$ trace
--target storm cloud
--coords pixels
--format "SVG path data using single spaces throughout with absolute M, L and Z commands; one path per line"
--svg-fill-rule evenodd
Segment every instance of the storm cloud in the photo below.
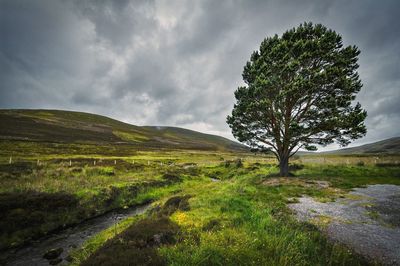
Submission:
M 241 77 L 243 66 L 265 37 L 279 34 L 304 22 L 321 23 L 341 34 L 346 45 L 356 45 L 361 49 L 359 74 L 364 85 L 357 99 L 368 112 L 367 124 L 368 132 L 366 137 L 355 143 L 360 144 L 400 135 L 400 22 L 398 16 L 400 9 L 400 1 L 310 1 L 249 1 L 243 0 L 211 1 L 85 1 L 41 0 L 34 1 L 0 0 L 0 108 L 41 108 L 73 110 L 97 113 L 139 125 L 164 125 L 184 127 L 233 138 L 225 121 L 234 104 L 233 91 L 243 83 Z

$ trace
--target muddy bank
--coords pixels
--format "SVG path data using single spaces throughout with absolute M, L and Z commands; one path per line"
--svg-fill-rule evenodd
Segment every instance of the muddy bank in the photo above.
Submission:
M 42 256 L 49 252 L 48 251 L 53 249 L 58 253 L 54 261 L 62 259 L 61 260 L 58 265 L 66 265 L 69 252 L 73 249 L 82 245 L 87 239 L 105 229 L 114 225 L 124 218 L 144 213 L 150 206 L 150 204 L 124 210 L 114 211 L 98 217 L 91 219 L 76 226 L 72 227 L 32 244 L 32 245 L 17 250 L 9 251 L 1 255 L 2 259 L 1 264 L 5 263 L 5 265 L 49 265 L 49 261 Z
M 170 219 L 170 215 L 179 210 L 184 211 L 190 210 L 190 205 L 188 201 L 191 197 L 190 195 L 184 195 L 180 196 L 173 196 L 166 201 L 163 206 L 158 206 L 152 209 L 148 216 L 133 224 L 114 238 L 110 239 L 101 247 L 89 256 L 87 260 L 82 263 L 82 266 L 101 265 L 116 265 L 120 266 L 125 265 L 131 266 L 140 265 L 167 265 L 167 261 L 163 257 L 159 255 L 157 249 L 162 246 L 172 245 L 182 240 L 180 233 L 180 227 Z
M 390 185 L 372 185 L 365 188 L 356 188 L 345 197 L 334 202 L 324 203 L 318 202 L 309 197 L 304 197 L 300 198 L 298 203 L 290 204 L 289 207 L 294 210 L 298 219 L 302 221 L 307 221 L 315 224 L 321 228 L 333 241 L 337 241 L 346 245 L 358 253 L 373 261 L 387 265 L 400 265 L 400 186 Z

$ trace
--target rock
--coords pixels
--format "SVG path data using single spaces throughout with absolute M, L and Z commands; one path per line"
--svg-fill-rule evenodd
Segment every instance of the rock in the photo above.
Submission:
M 59 257 L 63 251 L 63 248 L 59 247 L 61 248 L 52 249 L 48 250 L 43 256 L 43 258 L 47 259 L 48 260 L 53 260 Z M 51 264 L 54 265 L 56 264 Z
M 52 265 L 56 265 L 60 263 L 61 261 L 62 263 L 62 258 L 55 258 L 57 259 L 53 259 L 49 261 L 49 264 Z

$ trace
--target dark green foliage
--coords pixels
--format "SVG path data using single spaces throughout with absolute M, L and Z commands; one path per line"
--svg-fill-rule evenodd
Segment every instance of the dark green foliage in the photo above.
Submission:
M 250 60 L 244 67 L 243 76 L 246 86 L 237 88 L 235 95 L 237 101 L 231 115 L 227 117 L 227 122 L 232 129 L 233 134 L 238 140 L 261 150 L 268 149 L 274 153 L 280 162 L 281 175 L 288 175 L 288 160 L 301 148 L 308 150 L 316 150 L 316 145 L 326 145 L 336 142 L 343 146 L 347 145 L 352 140 L 362 137 L 367 132 L 363 121 L 367 115 L 358 102 L 354 107 L 352 103 L 362 86 L 357 70 L 358 66 L 357 62 L 360 51 L 354 46 L 343 47 L 341 36 L 334 31 L 328 29 L 320 24 L 304 23 L 298 27 L 287 31 L 281 36 L 268 37 L 261 44 L 260 49 L 252 54 Z

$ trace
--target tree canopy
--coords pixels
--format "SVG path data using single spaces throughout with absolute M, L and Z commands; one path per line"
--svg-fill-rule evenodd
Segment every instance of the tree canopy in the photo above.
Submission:
M 357 70 L 359 66 L 357 63 L 360 52 L 356 46 L 343 46 L 342 37 L 334 31 L 320 24 L 304 23 L 283 33 L 281 37 L 277 35 L 263 39 L 259 51 L 254 51 L 244 67 L 242 76 L 246 85 L 238 88 L 235 92 L 236 101 L 231 115 L 227 117 L 227 122 L 236 138 L 252 147 L 273 152 L 279 161 L 281 175 L 288 175 L 288 159 L 300 149 L 316 150 L 318 144 L 323 146 L 336 142 L 343 146 L 349 145 L 350 141 L 366 135 L 366 128 L 363 122 L 367 114 L 358 103 L 353 104 L 356 96 L 362 86 Z

